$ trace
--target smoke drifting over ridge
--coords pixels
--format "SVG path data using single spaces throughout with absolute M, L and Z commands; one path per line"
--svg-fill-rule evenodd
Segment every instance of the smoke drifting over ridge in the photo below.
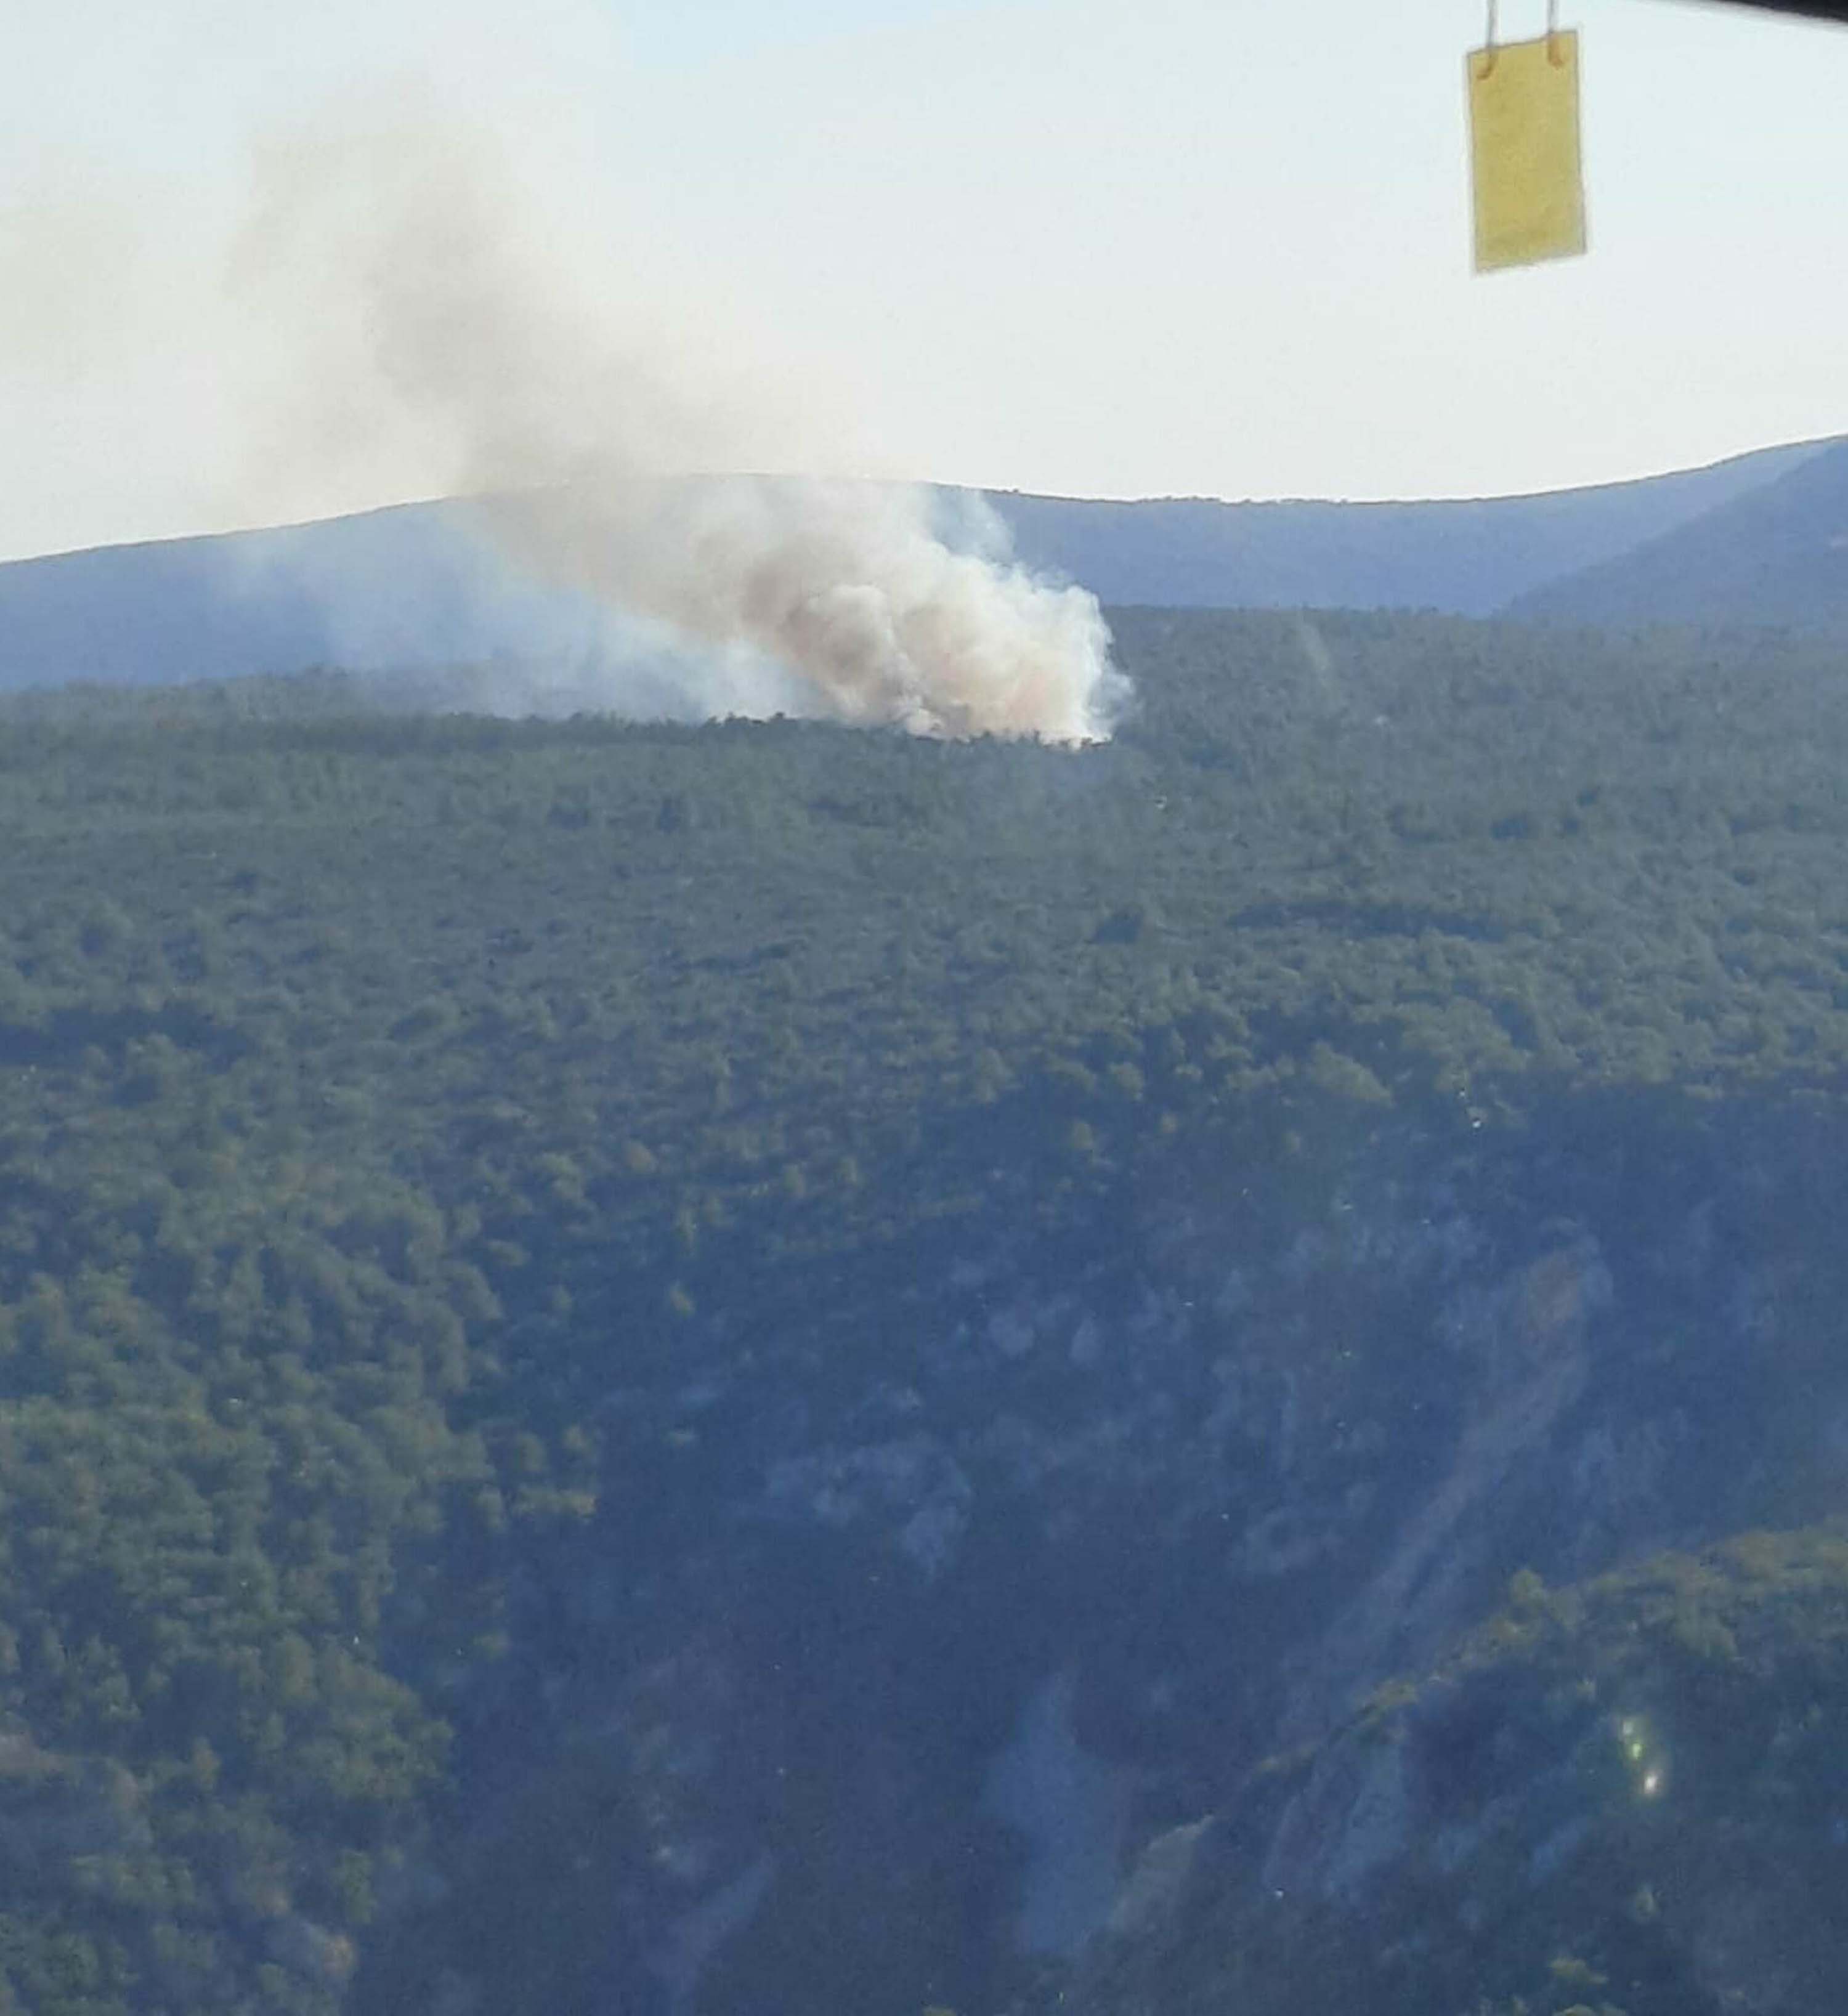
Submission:
M 479 502 L 477 520 L 524 573 L 594 599 L 610 616 L 611 653 L 596 697 L 621 711 L 627 696 L 622 638 L 664 630 L 686 651 L 690 691 L 723 693 L 736 712 L 801 712 L 952 737 L 992 733 L 1071 743 L 1106 736 L 1126 693 L 1096 599 L 1083 589 L 1036 579 L 1010 560 L 1005 527 L 978 499 L 965 500 L 951 526 L 929 490 L 812 477 L 687 474 L 733 460 L 727 442 L 745 437 L 736 403 L 687 382 L 683 347 L 619 326 L 542 213 L 524 210 L 494 153 L 474 134 L 429 124 L 390 131 L 318 128 L 265 157 L 257 210 L 233 260 L 233 286 L 245 311 L 277 335 L 287 362 L 265 407 L 260 455 L 296 466 L 357 464 L 398 440 Z

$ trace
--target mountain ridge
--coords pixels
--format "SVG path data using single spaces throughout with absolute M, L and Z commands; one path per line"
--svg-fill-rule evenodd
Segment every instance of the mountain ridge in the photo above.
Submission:
M 1848 631 L 1848 441 L 1836 441 L 1758 488 L 1734 498 L 1623 554 L 1542 585 L 1511 600 L 1505 613 L 1515 618 L 1598 627 L 1633 626 L 1663 621 L 1749 627 L 1788 624 Z
M 421 671 L 507 660 L 570 664 L 595 661 L 607 615 L 587 597 L 524 578 L 493 545 L 480 503 L 439 499 L 292 525 L 78 549 L 0 564 L 0 691 L 70 682 L 155 684 L 325 667 Z M 1497 499 L 1396 502 L 1245 502 L 1168 499 L 1120 502 L 938 488 L 946 512 L 982 495 L 1007 523 L 1021 564 L 1084 585 L 1107 604 L 1198 607 L 1427 608 L 1461 616 L 1536 613 L 1555 621 L 1569 584 L 1684 536 L 1716 514 L 1745 511 L 1756 498 L 1803 499 L 1785 488 L 1816 464 L 1848 472 L 1848 442 L 1794 444 L 1633 482 Z M 1789 542 L 1793 530 L 1774 508 L 1763 536 Z M 654 696 L 673 712 L 671 679 Z

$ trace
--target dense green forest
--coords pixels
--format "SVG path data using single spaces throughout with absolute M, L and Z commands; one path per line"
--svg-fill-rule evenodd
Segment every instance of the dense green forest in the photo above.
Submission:
M 1497 1128 L 1571 1087 L 1641 1084 L 1681 1097 L 1760 1085 L 1833 1099 L 1848 1050 L 1848 693 L 1839 650 L 1792 636 L 1655 634 L 1622 643 L 1435 618 L 1128 612 L 1112 619 L 1139 705 L 1114 742 L 1082 751 L 930 742 L 790 721 L 689 727 L 432 715 L 337 674 L 138 693 L 67 689 L 0 707 L 0 2007 L 44 2016 L 333 2011 L 375 1917 L 404 1903 L 454 1786 L 452 1702 L 506 1651 L 518 1564 L 602 1517 L 639 1481 L 613 1469 L 596 1404 L 609 1387 L 686 1379 L 715 1351 L 802 1360 L 817 1283 L 973 1214 L 1004 1208 L 1056 1229 L 1103 1186 L 1256 1129 L 1286 1166 L 1324 1109 L 1430 1110 Z

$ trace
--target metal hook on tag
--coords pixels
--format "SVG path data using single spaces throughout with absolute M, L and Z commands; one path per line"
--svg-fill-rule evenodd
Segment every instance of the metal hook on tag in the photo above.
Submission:
M 1487 14 L 1483 59 L 1479 75 L 1486 79 L 1496 67 L 1497 37 L 1497 0 L 1486 0 Z M 1546 35 L 1548 59 L 1554 67 L 1562 67 L 1565 61 L 1558 47 L 1558 0 L 1548 0 Z

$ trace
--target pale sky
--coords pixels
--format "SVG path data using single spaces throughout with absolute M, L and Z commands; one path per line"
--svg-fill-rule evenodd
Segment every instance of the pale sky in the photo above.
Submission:
M 1486 279 L 1470 274 L 1463 57 L 1482 38 L 1483 8 L 1464 0 L 327 0 L 286 9 L 243 0 L 0 0 L 0 557 L 311 515 L 427 493 L 445 472 L 395 443 L 340 471 L 271 469 L 253 448 L 289 357 L 222 289 L 247 217 L 256 152 L 331 108 L 414 106 L 492 128 L 542 224 L 628 342 L 671 358 L 680 388 L 728 411 L 728 453 L 770 465 L 1079 495 L 1377 497 L 1493 494 L 1630 477 L 1848 429 L 1848 31 L 1684 0 L 1565 0 L 1562 21 L 1582 31 L 1590 256 Z M 1503 0 L 1504 38 L 1540 32 L 1544 0 Z

